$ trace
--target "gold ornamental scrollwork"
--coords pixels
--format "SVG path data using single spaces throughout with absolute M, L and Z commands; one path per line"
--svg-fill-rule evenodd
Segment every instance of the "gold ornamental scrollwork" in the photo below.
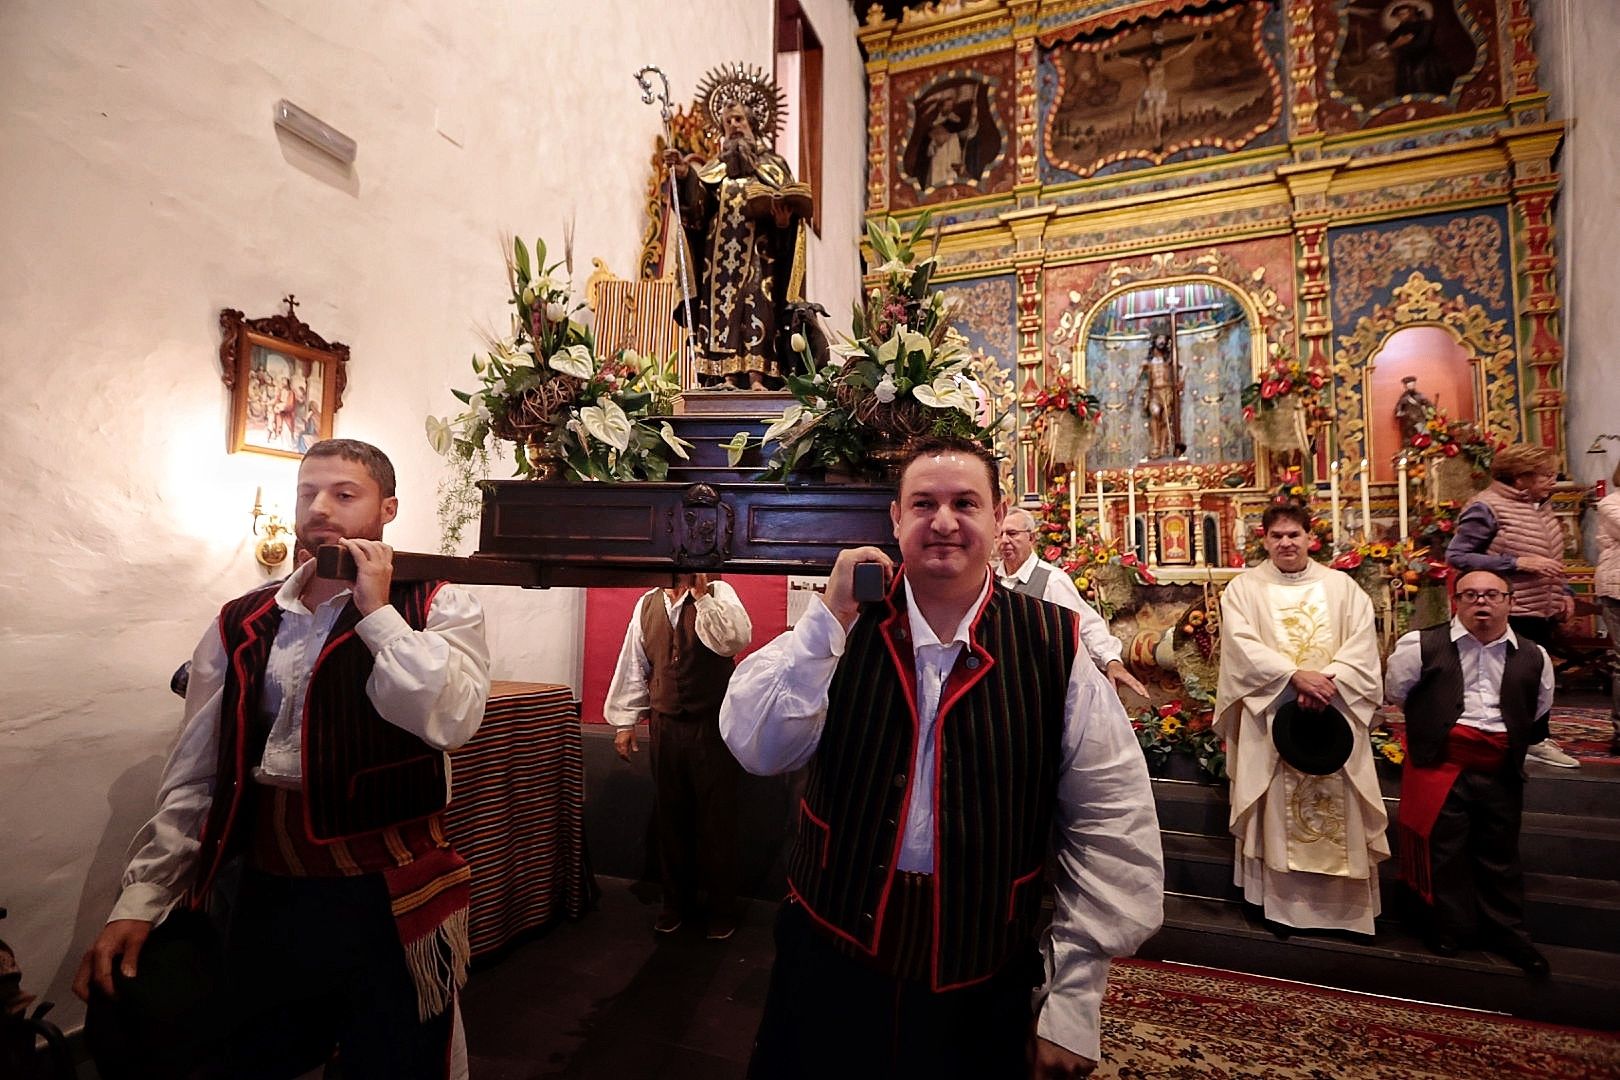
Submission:
M 1404 283 L 1394 288 L 1391 303 L 1376 305 L 1370 313 L 1360 318 L 1351 333 L 1339 336 L 1334 365 L 1340 455 L 1352 460 L 1366 455 L 1366 399 L 1363 373 L 1389 337 L 1398 330 L 1414 325 L 1435 325 L 1445 329 L 1482 365 L 1485 394 L 1482 412 L 1483 428 L 1488 437 L 1509 443 L 1518 442 L 1522 431 L 1516 397 L 1516 351 L 1512 336 L 1505 331 L 1506 319 L 1493 319 L 1481 305 L 1469 303 L 1463 296 L 1444 297 L 1443 286 L 1415 270 Z

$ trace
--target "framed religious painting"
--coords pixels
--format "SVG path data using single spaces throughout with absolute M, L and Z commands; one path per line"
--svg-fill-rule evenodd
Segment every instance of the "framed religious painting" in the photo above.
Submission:
M 296 298 L 288 295 L 286 315 L 247 320 L 240 311 L 227 308 L 220 312 L 222 381 L 232 394 L 227 444 L 228 452 L 246 451 L 293 458 L 301 457 L 313 443 L 332 436 L 335 412 L 341 407 L 350 350 L 346 344 L 326 341 L 295 316 Z

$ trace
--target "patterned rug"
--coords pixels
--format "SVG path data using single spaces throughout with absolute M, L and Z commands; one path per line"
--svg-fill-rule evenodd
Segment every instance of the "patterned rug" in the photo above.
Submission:
M 1554 706 L 1549 723 L 1552 738 L 1566 752 L 1583 761 L 1620 765 L 1620 758 L 1610 754 L 1613 731 L 1608 708 Z M 1399 711 L 1390 706 L 1384 723 L 1404 742 L 1404 725 L 1399 719 Z
M 1103 1061 L 1093 1075 L 1100 1080 L 1146 1080 L 1153 1077 L 1199 1080 L 1475 1080 L 1504 1077 L 1565 1078 L 1583 1080 L 1620 1077 L 1620 1036 L 1435 1006 L 1417 1004 L 1186 965 L 1124 959 L 1113 963 L 1103 1006 Z

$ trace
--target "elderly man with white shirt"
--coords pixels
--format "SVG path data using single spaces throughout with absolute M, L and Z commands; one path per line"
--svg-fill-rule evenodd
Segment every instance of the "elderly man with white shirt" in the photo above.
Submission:
M 721 734 L 744 767 L 759 775 L 810 767 L 789 864 L 789 896 L 777 916 L 777 958 L 748 1076 L 755 1078 L 1085 1076 L 1100 1058 L 1100 1008 L 1110 957 L 1129 954 L 1163 922 L 1163 865 L 1156 815 L 1143 757 L 1118 699 L 1080 649 L 1072 613 L 995 586 L 988 570 L 991 543 L 1003 517 L 994 461 L 976 443 L 928 438 L 910 448 L 891 515 L 904 562 L 896 569 L 876 547 L 845 550 L 836 562 L 825 596 L 790 630 L 739 665 L 721 710 Z M 855 567 L 877 562 L 891 575 L 886 599 L 862 605 L 853 598 Z M 1056 884 L 1050 930 L 1037 932 L 1049 871 Z
M 1034 550 L 1035 520 L 1026 510 L 1015 508 L 1007 511 L 997 538 L 998 561 L 995 570 L 998 582 L 1004 587 L 1073 610 L 1079 617 L 1081 640 L 1094 663 L 1117 689 L 1123 684 L 1145 699 L 1147 690 L 1122 663 L 1123 645 L 1111 632 L 1106 621 L 1082 597 L 1072 579 L 1060 568 L 1037 557 Z
M 1456 614 L 1450 623 L 1404 635 L 1387 661 L 1386 698 L 1404 705 L 1408 748 L 1403 773 L 1398 832 L 1402 877 L 1430 906 L 1429 944 L 1437 954 L 1450 956 L 1472 937 L 1536 977 L 1546 976 L 1549 967 L 1524 930 L 1522 872 L 1518 847 L 1523 798 L 1523 766 L 1528 746 L 1547 737 L 1554 686 L 1553 669 L 1545 650 L 1508 626 L 1513 587 L 1493 571 L 1464 573 L 1455 583 Z

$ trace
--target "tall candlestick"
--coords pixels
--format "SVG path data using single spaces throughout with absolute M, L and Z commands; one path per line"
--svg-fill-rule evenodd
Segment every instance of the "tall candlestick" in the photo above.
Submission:
M 1403 542 L 1408 538 L 1408 525 L 1407 516 L 1408 510 L 1407 473 L 1408 467 L 1407 459 L 1404 455 L 1398 460 L 1397 475 L 1398 525 L 1398 537 Z
M 1364 456 L 1360 463 L 1360 485 L 1362 520 L 1362 530 L 1364 542 L 1372 540 L 1371 527 L 1370 500 L 1368 483 L 1369 475 L 1369 461 Z
M 1342 525 L 1339 480 L 1340 462 L 1335 458 L 1330 464 L 1331 537 L 1331 542 L 1335 551 L 1342 538 Z
M 1069 544 L 1072 549 L 1077 545 L 1076 498 L 1076 487 L 1077 473 L 1071 470 L 1068 480 L 1069 486 Z
M 1111 533 L 1106 517 L 1106 511 L 1101 470 L 1095 473 L 1097 512 L 1099 536 L 1106 541 Z
M 1127 469 L 1128 487 L 1127 512 L 1126 528 L 1127 532 L 1126 542 L 1131 554 L 1138 555 L 1135 526 L 1136 508 L 1136 493 L 1135 472 L 1134 468 Z

